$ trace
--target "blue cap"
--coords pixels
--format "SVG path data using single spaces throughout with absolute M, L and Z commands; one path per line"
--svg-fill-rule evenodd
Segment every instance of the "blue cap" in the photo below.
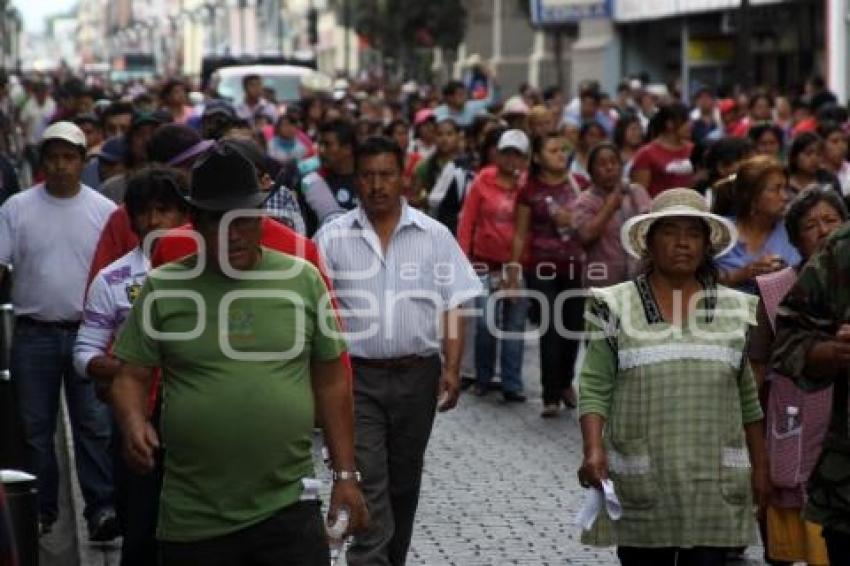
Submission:
M 126 154 L 127 149 L 124 136 L 114 136 L 105 141 L 101 147 L 98 156 L 99 159 L 110 163 L 117 163 L 123 161 Z
M 211 101 L 205 106 L 202 117 L 205 117 L 217 114 L 220 114 L 232 120 L 236 120 L 237 116 L 235 110 L 231 104 L 224 100 L 216 99 Z

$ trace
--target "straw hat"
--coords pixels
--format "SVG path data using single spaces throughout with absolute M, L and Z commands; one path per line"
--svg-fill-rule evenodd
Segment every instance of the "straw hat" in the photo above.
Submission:
M 686 188 L 677 188 L 664 191 L 655 197 L 649 213 L 633 217 L 625 222 L 621 230 L 621 243 L 625 250 L 633 257 L 641 259 L 648 255 L 646 242 L 650 227 L 657 219 L 673 217 L 694 217 L 702 219 L 708 226 L 710 231 L 710 244 L 713 256 L 718 257 L 724 255 L 735 245 L 738 236 L 736 226 L 727 219 L 709 212 L 707 204 L 703 197 L 694 190 Z

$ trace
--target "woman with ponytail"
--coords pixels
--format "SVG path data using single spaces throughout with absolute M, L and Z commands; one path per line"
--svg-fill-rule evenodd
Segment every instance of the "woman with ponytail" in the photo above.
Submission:
M 577 291 L 581 289 L 585 254 L 577 232 L 575 212 L 579 191 L 570 181 L 566 161 L 566 140 L 561 134 L 551 133 L 534 140 L 529 173 L 517 196 L 516 223 L 510 263 L 506 267 L 505 289 L 519 289 L 521 276 L 540 299 L 541 321 L 548 321 L 540 337 L 540 361 L 543 401 L 542 418 L 556 417 L 562 403 L 569 408 L 575 408 L 577 400 L 576 392 L 572 385 L 579 342 L 574 337 L 560 331 L 554 321 L 560 321 L 566 329 L 579 333 L 583 324 L 583 299 Z
M 690 160 L 693 146 L 690 140 L 691 128 L 688 109 L 680 103 L 673 103 L 661 107 L 651 120 L 649 126 L 649 137 L 651 141 L 639 150 L 635 156 L 631 172 L 631 180 L 643 186 L 652 197 L 670 188 L 691 187 L 693 182 L 694 169 Z

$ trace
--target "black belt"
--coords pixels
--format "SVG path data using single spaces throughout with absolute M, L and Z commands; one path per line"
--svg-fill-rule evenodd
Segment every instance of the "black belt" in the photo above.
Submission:
M 410 355 L 405 357 L 381 359 L 354 357 L 351 358 L 352 364 L 377 369 L 407 369 L 420 366 L 433 359 L 437 355 L 428 356 Z
M 72 330 L 74 331 L 78 330 L 80 323 L 79 321 L 46 321 L 38 320 L 28 316 L 22 315 L 24 316 L 17 316 L 14 323 L 26 326 L 48 329 Z

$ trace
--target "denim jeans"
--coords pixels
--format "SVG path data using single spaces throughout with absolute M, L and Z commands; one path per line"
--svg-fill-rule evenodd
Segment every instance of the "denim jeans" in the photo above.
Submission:
M 497 299 L 493 297 L 494 289 L 490 288 L 493 276 L 488 274 L 480 277 L 482 283 L 488 294 L 476 297 L 474 306 L 482 311 L 476 322 L 475 353 L 476 377 L 478 385 L 486 387 L 490 383 L 495 372 L 495 362 L 497 351 L 500 347 L 500 369 L 503 392 L 519 392 L 523 390 L 522 373 L 524 342 L 523 338 L 497 338 L 490 330 L 498 329 L 503 332 L 520 333 L 524 331 L 528 312 L 528 301 L 525 297 L 513 299 Z
M 23 422 L 30 470 L 38 477 L 39 505 L 42 520 L 51 521 L 58 517 L 58 468 L 54 440 L 59 412 L 60 392 L 63 382 L 74 442 L 77 472 L 85 504 L 84 516 L 89 520 L 98 512 L 113 505 L 113 488 L 112 463 L 109 454 L 111 427 L 108 407 L 96 398 L 92 379 L 76 374 L 72 362 L 72 353 L 77 331 L 17 324 L 13 337 L 11 357 L 11 373 L 13 386 Z

